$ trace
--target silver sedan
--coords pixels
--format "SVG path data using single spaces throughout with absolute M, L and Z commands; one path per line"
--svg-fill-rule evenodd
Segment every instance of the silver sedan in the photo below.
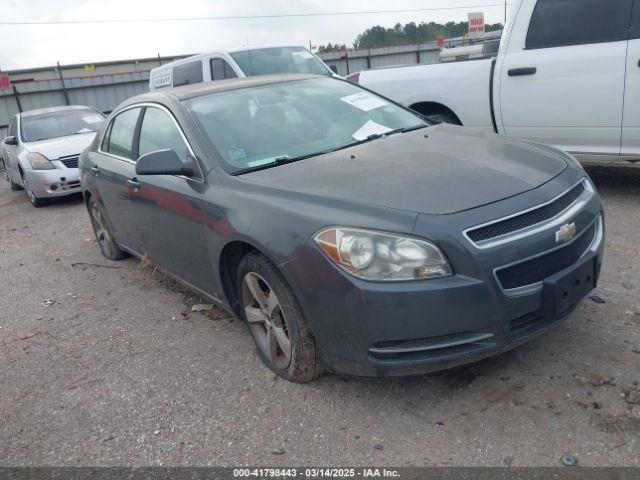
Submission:
M 0 157 L 6 166 L 5 177 L 13 190 L 24 189 L 31 203 L 37 207 L 44 205 L 48 199 L 81 192 L 78 165 L 80 153 L 91 144 L 104 119 L 102 113 L 90 107 L 84 106 L 66 106 L 34 110 L 16 114 L 11 120 L 5 137 L 0 146 Z

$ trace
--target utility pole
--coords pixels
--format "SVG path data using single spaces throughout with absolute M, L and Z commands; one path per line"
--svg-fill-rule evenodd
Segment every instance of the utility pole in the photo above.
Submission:
M 505 24 L 506 26 L 507 16 L 507 0 L 505 0 L 504 7 L 504 19 L 503 28 Z
M 70 102 L 63 75 L 61 67 L 59 61 L 57 63 L 57 73 L 58 71 L 59 80 L 61 84 L 61 88 L 65 101 L 66 105 L 70 105 Z

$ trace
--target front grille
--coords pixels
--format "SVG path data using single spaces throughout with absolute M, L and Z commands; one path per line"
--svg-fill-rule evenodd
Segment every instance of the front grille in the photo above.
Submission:
M 78 168 L 79 160 L 79 156 L 74 156 L 70 157 L 64 157 L 59 159 L 65 166 L 67 168 Z
M 583 182 L 581 182 L 559 198 L 548 204 L 520 215 L 472 230 L 468 232 L 468 237 L 475 242 L 480 242 L 518 231 L 548 220 L 556 216 L 565 210 L 576 201 L 585 190 Z
M 503 289 L 508 290 L 535 284 L 541 282 L 546 278 L 576 263 L 592 243 L 596 232 L 596 224 L 594 223 L 582 233 L 580 237 L 567 246 L 527 261 L 500 270 L 496 272 L 497 277 Z

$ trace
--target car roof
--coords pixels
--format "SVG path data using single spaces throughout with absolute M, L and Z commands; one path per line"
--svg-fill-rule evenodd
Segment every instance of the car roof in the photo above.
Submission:
M 255 52 L 260 50 L 280 48 L 307 48 L 300 45 L 263 45 L 249 48 L 244 47 L 226 50 L 227 49 L 220 49 L 212 51 L 196 54 L 167 63 L 154 68 L 151 71 L 151 75 L 161 74 L 166 70 L 188 63 L 202 60 L 214 55 L 227 56 L 238 53 L 248 51 Z
M 69 106 L 63 106 L 43 108 L 26 111 L 21 113 L 20 116 L 24 118 L 63 111 L 86 110 L 86 109 L 93 110 L 93 108 L 88 106 L 78 105 L 73 105 Z
M 126 105 L 148 101 L 157 101 L 164 97 L 170 96 L 180 101 L 205 95 L 247 88 L 275 84 L 318 78 L 331 78 L 324 75 L 298 74 L 280 74 L 276 75 L 268 75 L 212 81 L 170 88 L 165 88 L 133 97 L 126 102 Z

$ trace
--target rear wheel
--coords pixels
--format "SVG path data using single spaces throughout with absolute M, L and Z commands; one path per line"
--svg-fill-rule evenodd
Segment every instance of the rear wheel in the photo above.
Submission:
M 23 176 L 23 180 L 24 186 L 25 191 L 29 200 L 33 206 L 38 208 L 43 206 L 48 203 L 46 199 L 40 198 L 36 196 L 28 182 L 26 176 Z
M 101 207 L 92 197 L 89 201 L 89 212 L 96 239 L 103 255 L 110 260 L 119 260 L 127 257 L 127 253 L 120 249 L 107 223 Z
M 272 371 L 282 378 L 296 382 L 309 382 L 319 377 L 323 370 L 322 363 L 314 337 L 293 292 L 280 272 L 265 256 L 257 253 L 251 253 L 243 258 L 239 267 L 237 281 L 244 316 L 257 347 L 261 359 Z

